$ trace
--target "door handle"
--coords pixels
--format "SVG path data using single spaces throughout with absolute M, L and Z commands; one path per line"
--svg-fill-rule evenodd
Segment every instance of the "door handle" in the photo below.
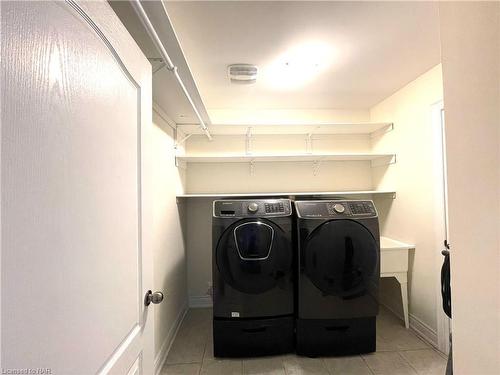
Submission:
M 150 303 L 157 304 L 161 303 L 163 301 L 164 297 L 163 293 L 159 291 L 154 292 L 154 293 L 150 290 L 149 289 L 146 293 L 144 300 L 145 307 L 150 305 Z

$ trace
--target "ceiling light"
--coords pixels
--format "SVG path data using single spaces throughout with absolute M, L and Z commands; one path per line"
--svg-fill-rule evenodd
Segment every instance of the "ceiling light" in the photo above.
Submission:
M 275 60 L 263 67 L 263 79 L 269 87 L 280 89 L 291 89 L 299 87 L 310 81 L 322 71 L 330 66 L 333 58 L 333 49 L 329 44 L 318 42 L 308 42 L 296 46 L 278 56 Z
M 228 75 L 230 79 L 231 83 L 240 84 L 251 84 L 256 82 L 258 70 L 257 66 L 249 64 L 233 64 L 228 66 Z

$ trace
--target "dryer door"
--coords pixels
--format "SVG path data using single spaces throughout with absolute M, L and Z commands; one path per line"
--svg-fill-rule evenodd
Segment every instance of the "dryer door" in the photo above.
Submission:
M 281 228 L 272 222 L 264 219 L 249 219 L 239 221 L 230 226 L 222 235 L 217 245 L 216 256 L 217 267 L 225 282 L 238 291 L 251 294 L 262 293 L 276 287 L 285 276 L 290 274 L 292 259 L 292 248 Z
M 367 228 L 360 223 L 350 220 L 334 220 L 323 223 L 311 233 L 306 242 L 306 246 L 301 253 L 302 269 L 317 288 L 325 295 L 331 295 L 340 297 L 344 299 L 351 299 L 362 296 L 370 292 L 374 280 L 378 280 L 379 247 L 376 240 Z

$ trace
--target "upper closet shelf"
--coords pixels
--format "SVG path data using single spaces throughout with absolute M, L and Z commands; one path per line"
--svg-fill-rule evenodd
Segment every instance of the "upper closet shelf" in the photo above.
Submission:
M 209 126 L 211 135 L 247 135 L 250 128 L 252 135 L 269 135 L 292 134 L 303 134 L 307 135 L 318 134 L 358 134 L 373 135 L 377 133 L 384 133 L 393 129 L 393 123 L 387 122 L 381 123 L 343 123 L 321 124 L 287 124 L 265 125 L 241 125 L 213 124 Z M 205 134 L 199 125 L 188 125 L 178 124 L 178 129 L 187 135 Z
M 379 195 L 387 195 L 395 199 L 396 191 L 384 190 L 365 190 L 363 191 L 359 190 L 357 191 L 335 191 L 325 192 L 327 191 L 319 192 L 272 192 L 250 193 L 196 193 L 177 195 L 177 198 L 213 198 L 258 197 L 281 197 L 285 196 L 300 197 L 313 197 L 317 196 L 326 197 L 352 196 Z
M 308 161 L 312 162 L 333 161 L 371 161 L 373 166 L 392 164 L 396 162 L 396 154 L 353 153 L 330 153 L 328 154 L 289 154 L 267 155 L 226 154 L 222 155 L 200 155 L 194 156 L 182 155 L 176 157 L 177 161 L 189 163 L 233 163 L 256 162 L 295 162 Z

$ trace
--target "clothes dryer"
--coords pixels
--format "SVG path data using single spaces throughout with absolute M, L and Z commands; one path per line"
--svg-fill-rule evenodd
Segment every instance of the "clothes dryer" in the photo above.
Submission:
M 376 350 L 376 316 L 378 312 L 378 291 L 380 272 L 380 246 L 378 216 L 373 202 L 352 200 L 323 200 L 319 201 L 296 201 L 298 240 L 298 274 L 297 353 L 310 356 L 325 355 L 339 355 L 372 352 Z

